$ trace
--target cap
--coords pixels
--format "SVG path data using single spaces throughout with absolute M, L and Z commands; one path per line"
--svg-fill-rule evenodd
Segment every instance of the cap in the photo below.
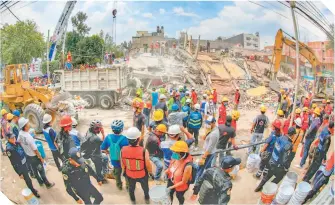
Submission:
M 6 132 L 6 136 L 9 140 L 10 139 L 15 137 L 15 134 L 12 132 L 8 132 L 7 134 Z
M 75 161 L 80 164 L 84 163 L 85 159 L 84 161 L 84 158 L 82 158 L 80 153 L 76 147 L 72 147 L 69 151 L 69 157 Z
M 235 158 L 231 156 L 225 156 L 222 160 L 220 164 L 221 166 L 221 168 L 226 169 L 232 168 L 233 166 L 238 165 L 241 163 L 241 159 L 239 158 Z
M 213 116 L 209 116 L 206 120 L 207 125 L 208 124 L 215 123 L 216 121 L 216 120 Z
M 231 123 L 232 121 L 232 116 L 228 115 L 226 118 L 226 122 L 227 122 Z

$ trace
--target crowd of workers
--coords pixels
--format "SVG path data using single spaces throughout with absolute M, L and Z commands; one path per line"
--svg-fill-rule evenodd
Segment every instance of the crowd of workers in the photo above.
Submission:
M 78 122 L 65 114 L 57 125 L 62 129 L 57 133 L 52 126 L 53 119 L 51 115 L 45 114 L 43 118 L 44 127 L 43 133 L 58 169 L 62 173 L 67 192 L 78 203 L 93 204 L 100 204 L 103 200 L 102 194 L 91 184 L 89 176 L 93 176 L 100 185 L 107 183 L 108 161 L 112 166 L 117 188 L 122 191 L 125 185 L 132 203 L 136 203 L 135 191 L 136 183 L 140 183 L 144 193 L 145 202 L 150 203 L 148 179 L 155 181 L 157 186 L 167 181 L 171 203 L 175 194 L 180 204 L 184 204 L 185 199 L 184 194 L 194 183 L 193 194 L 190 200 L 198 200 L 200 204 L 225 204 L 229 202 L 232 185 L 230 174 L 236 166 L 241 163 L 241 159 L 232 157 L 229 152 L 217 152 L 217 150 L 231 147 L 235 150 L 239 149 L 235 141 L 237 124 L 240 115 L 238 108 L 240 97 L 239 88 L 236 89 L 233 109 L 230 115 L 226 114 L 229 101 L 224 95 L 220 102 L 215 88 L 202 94 L 202 100 L 199 101 L 197 92 L 194 87 L 189 90 L 186 86 L 168 89 L 164 86 L 156 90 L 155 87 L 147 99 L 143 99 L 144 87 L 138 89 L 132 105 L 134 111 L 132 127 L 124 131 L 124 122 L 120 120 L 113 120 L 111 126 L 113 133 L 106 135 L 101 122 L 97 120 L 92 121 L 86 134 L 82 135 L 76 129 Z M 311 96 L 305 98 L 302 103 L 297 104 L 293 125 L 289 128 L 290 116 L 290 105 L 288 101 L 289 91 L 282 90 L 279 97 L 278 117 L 271 124 L 266 114 L 267 109 L 263 104 L 260 108 L 260 114 L 255 117 L 251 129 L 251 143 L 260 142 L 264 137 L 264 130 L 272 124 L 272 131 L 262 148 L 254 146 L 249 149 L 248 153 L 259 153 L 261 157 L 261 165 L 255 176 L 262 179 L 255 191 L 260 191 L 264 184 L 273 176 L 277 177 L 272 182 L 279 183 L 288 170 L 295 156 L 299 143 L 304 143 L 302 160 L 299 167 L 303 166 L 310 153 L 311 159 L 303 180 L 308 182 L 327 159 L 327 153 L 334 130 L 333 111 L 330 101 L 323 101 L 322 107 L 310 103 Z M 30 128 L 29 120 L 19 116 L 20 112 L 16 110 L 9 114 L 4 108 L 1 112 L 1 136 L 7 141 L 5 150 L 1 145 L 2 152 L 9 157 L 15 171 L 23 179 L 36 197 L 40 197 L 37 191 L 32 185 L 30 177 L 36 178 L 40 185 L 50 188 L 55 185 L 47 179 L 43 165 L 44 159 L 38 149 Z M 313 189 L 306 200 L 313 197 L 322 185 L 327 183 L 334 168 L 333 157 L 327 161 L 325 171 L 318 174 L 318 181 L 313 185 Z M 199 136 L 203 142 L 203 151 L 199 160 L 195 160 L 190 154 L 190 150 L 197 151 L 200 141 Z M 200 130 L 204 126 L 205 134 L 200 137 Z M 89 197 L 94 197 L 93 203 Z M 94 169 L 90 166 L 94 163 Z

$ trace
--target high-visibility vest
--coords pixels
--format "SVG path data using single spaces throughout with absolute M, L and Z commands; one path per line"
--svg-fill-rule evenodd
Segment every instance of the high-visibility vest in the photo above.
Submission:
M 127 177 L 129 177 L 135 179 L 143 178 L 146 174 L 145 164 L 145 160 L 144 153 L 145 155 L 144 148 L 140 146 L 126 146 L 122 148 L 121 152 L 121 156 L 122 162 L 125 167 Z
M 193 160 L 192 156 L 190 154 L 183 162 L 181 165 L 177 166 L 176 166 L 175 162 L 176 162 L 175 160 L 171 160 L 167 173 L 168 179 L 169 179 L 174 183 L 172 184 L 176 184 L 182 181 L 184 171 L 185 167 L 187 164 L 192 162 Z M 182 184 L 182 185 L 175 188 L 176 191 L 185 191 L 188 189 L 189 185 L 188 183 L 184 183 L 186 184 Z

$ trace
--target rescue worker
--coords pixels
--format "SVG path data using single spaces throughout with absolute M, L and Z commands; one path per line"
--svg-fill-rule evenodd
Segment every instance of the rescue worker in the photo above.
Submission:
M 141 92 L 137 91 L 135 95 L 135 97 L 132 102 L 132 106 L 134 107 L 134 105 L 138 102 L 143 102 L 141 95 Z
M 285 92 L 282 88 L 278 94 L 278 105 L 276 110 L 278 111 L 280 109 L 282 100 L 282 96 L 283 96 Z
M 233 110 L 231 115 L 232 117 L 232 121 L 231 125 L 235 130 L 236 133 L 237 131 L 237 122 L 240 116 L 240 115 L 239 111 L 235 110 Z
M 265 141 L 265 143 L 260 152 L 260 154 L 261 160 L 259 169 L 255 175 L 256 178 L 260 178 L 262 175 L 265 176 L 267 175 L 269 168 L 269 161 L 271 157 L 275 144 L 276 141 L 281 135 L 280 129 L 281 123 L 279 120 L 275 120 L 272 124 L 273 131 L 271 132 L 269 136 Z
M 234 101 L 235 104 L 234 109 L 237 110 L 238 110 L 238 106 L 240 101 L 240 94 L 238 86 L 236 89 Z
M 170 163 L 172 154 L 173 154 L 170 148 L 176 141 L 178 141 L 182 140 L 181 134 L 182 135 L 183 133 L 186 137 L 185 141 L 189 147 L 193 144 L 194 140 L 193 136 L 183 127 L 178 125 L 172 125 L 168 128 L 168 132 L 167 133 L 169 138 L 165 141 L 162 141 L 160 145 L 164 155 L 164 161 L 165 169 L 167 169 Z
M 167 104 L 169 112 L 173 111 L 172 110 L 172 106 L 175 104 L 179 105 L 178 106 L 178 112 L 181 107 L 180 97 L 180 93 L 178 92 L 177 92 L 173 95 L 171 95 L 169 100 Z
M 292 139 L 295 134 L 296 134 L 296 130 L 294 127 L 290 127 L 288 131 L 288 136 L 284 135 L 280 136 L 276 141 L 269 163 L 270 166 L 268 174 L 264 177 L 258 186 L 255 190 L 255 192 L 257 192 L 261 191 L 265 183 L 274 176 L 276 177 L 271 181 L 276 184 L 280 182 L 287 172 L 289 168 L 289 155 L 292 149 Z
M 289 168 L 296 154 L 296 152 L 300 143 L 302 142 L 302 140 L 304 132 L 301 128 L 302 125 L 301 118 L 298 118 L 294 120 L 294 122 L 296 130 L 296 135 L 292 137 L 292 150 L 289 155 L 288 164 L 289 162 Z
M 181 126 L 183 126 L 183 119 L 188 116 L 188 113 L 186 112 L 179 112 L 180 108 L 179 108 L 178 104 L 173 104 L 171 110 L 171 112 L 168 116 L 168 123 L 171 125 L 177 124 Z
M 193 105 L 197 104 L 197 99 L 198 101 L 197 97 L 197 94 L 194 87 L 192 87 L 191 96 Z
M 168 111 L 168 110 L 165 100 L 166 100 L 166 96 L 163 94 L 162 93 L 159 97 L 159 101 L 157 105 L 155 106 L 155 110 L 159 110 L 159 109 L 163 111 L 164 117 L 164 121 L 167 121 Z
M 45 186 L 49 189 L 55 185 L 55 183 L 50 183 L 46 176 L 43 166 L 44 161 L 38 150 L 36 145 L 35 140 L 29 133 L 30 126 L 29 121 L 29 120 L 23 117 L 21 117 L 18 122 L 20 130 L 17 142 L 20 143 L 20 144 L 24 151 L 27 157 L 27 159 L 39 184 L 42 186 L 45 184 Z
M 145 127 L 145 116 L 142 112 L 142 111 L 144 107 L 144 103 L 142 102 L 138 103 L 136 103 L 134 109 L 135 109 L 133 117 L 133 126 L 138 128 L 141 132 L 140 143 L 141 146 L 143 146 Z
M 3 147 L 3 141 L 7 140 L 6 139 L 6 135 L 9 130 L 9 127 L 7 121 L 7 115 L 8 113 L 6 109 L 2 109 L 1 111 L 1 115 L 2 117 L 0 122 L 1 128 L 1 150 L 3 155 L 6 155 L 5 149 Z
M 11 130 L 11 131 L 15 136 L 17 140 L 19 133 L 18 121 L 20 117 L 20 111 L 18 110 L 14 110 L 12 114 L 13 114 L 13 119 L 12 119 L 10 124 Z
M 307 107 L 308 109 L 310 106 L 310 100 L 308 96 L 306 96 L 303 102 L 303 107 Z
M 207 96 L 205 93 L 203 96 L 203 100 L 202 100 L 200 105 L 201 107 L 201 109 L 200 110 L 202 114 L 204 119 L 206 119 L 205 111 L 207 106 L 208 108 Z
M 216 110 L 217 108 L 217 101 L 218 95 L 216 89 L 217 88 L 213 88 L 212 94 L 213 96 L 214 109 Z
M 156 88 L 152 88 L 151 99 L 150 98 L 152 107 L 155 107 L 157 105 L 159 98 L 159 94 L 156 90 Z
M 143 99 L 144 86 L 142 85 L 141 84 L 140 88 L 137 89 L 136 94 L 138 93 L 139 96 L 137 96 L 141 99 Z
M 149 191 L 148 178 L 150 174 L 151 178 L 153 176 L 151 163 L 149 157 L 149 152 L 142 147 L 138 145 L 139 141 L 139 137 L 141 136 L 141 132 L 135 127 L 132 127 L 127 130 L 126 134 L 125 134 L 127 138 L 130 145 L 128 146 L 124 146 L 121 151 L 121 157 L 122 167 L 127 180 L 129 184 L 129 188 L 128 190 L 131 202 L 134 204 L 136 203 L 135 193 L 134 192 L 136 187 L 136 183 L 139 182 L 144 192 L 145 201 L 148 205 L 150 202 Z
M 193 189 L 193 194 L 190 200 L 195 201 L 199 193 L 199 198 L 198 202 L 201 204 L 228 204 L 230 200 L 231 191 L 232 187 L 231 177 L 229 173 L 233 170 L 235 166 L 239 165 L 241 162 L 241 158 L 234 158 L 231 156 L 225 156 L 220 163 L 220 167 L 213 167 L 208 169 L 203 173 L 201 177 L 197 179 L 196 183 Z
M 111 164 L 113 167 L 113 174 L 115 178 L 116 182 L 116 185 L 119 190 L 122 190 L 123 188 L 121 177 L 122 172 L 120 155 L 121 153 L 121 149 L 124 147 L 129 145 L 127 138 L 123 135 L 122 134 L 124 126 L 124 124 L 122 120 L 113 120 L 111 127 L 113 134 L 108 134 L 101 145 L 101 151 L 110 155 L 110 160 Z M 126 186 L 128 190 L 128 181 L 126 181 Z
M 55 141 L 55 145 L 57 148 L 60 154 L 62 159 L 68 159 L 69 157 L 68 155 L 70 148 L 75 147 L 74 140 L 73 142 L 72 138 L 69 133 L 72 128 L 72 120 L 70 116 L 66 115 L 62 117 L 59 124 L 61 128 L 61 130 L 56 137 Z
M 327 157 L 327 153 L 331 144 L 331 138 L 334 134 L 334 122 L 330 122 L 328 127 L 324 128 L 321 133 L 318 137 L 313 143 L 314 146 L 316 146 L 316 149 L 313 156 L 313 159 L 304 177 L 303 176 L 303 181 L 310 182 L 308 181 L 312 178 L 323 162 L 325 162 Z
M 160 95 L 166 95 L 167 94 L 166 85 L 165 84 L 163 85 L 162 86 L 159 90 L 160 91 L 158 91 Z
M 163 168 L 163 161 L 162 163 L 163 156 L 163 152 L 160 147 L 160 143 L 161 143 L 160 139 L 166 137 L 161 137 L 167 133 L 167 127 L 163 124 L 159 124 L 153 132 L 149 132 L 148 135 L 146 142 L 146 146 L 145 147 L 147 151 L 148 149 L 150 160 L 156 167 L 156 171 L 154 177 L 155 182 L 156 180 L 156 184 L 160 184 L 161 183 L 160 179 Z
M 228 99 L 227 97 L 223 97 L 221 101 L 221 106 L 219 108 L 219 113 L 218 124 L 220 125 L 224 125 L 226 121 L 227 112 L 226 114 L 226 112 L 228 104 Z
M 145 125 L 148 129 L 149 125 L 151 116 L 152 105 L 150 101 L 146 101 L 148 102 L 144 103 L 143 113 L 145 117 Z
M 326 102 L 327 104 L 325 108 L 325 113 L 330 116 L 333 111 L 333 106 L 331 104 L 330 100 L 327 100 Z
M 206 115 L 208 116 L 206 117 L 213 116 L 215 119 L 216 111 L 213 99 L 214 99 L 213 95 L 211 95 L 210 94 L 207 110 L 205 106 L 205 113 L 207 113 Z
M 303 132 L 304 132 L 302 142 L 304 138 L 307 130 L 309 126 L 309 117 L 308 108 L 306 107 L 303 108 L 302 121 L 302 126 L 301 128 Z
M 259 115 L 255 118 L 254 118 L 252 126 L 250 131 L 251 133 L 252 134 L 250 143 L 253 144 L 253 143 L 257 143 L 263 140 L 265 128 L 267 128 L 269 123 L 269 120 L 265 113 L 267 109 L 264 105 L 261 105 L 260 108 L 260 115 Z M 259 152 L 260 145 L 255 145 L 257 146 L 250 147 L 248 150 L 248 154 L 250 154 L 252 152 L 254 152 L 258 154 Z
M 99 181 L 101 181 L 104 183 L 108 182 L 106 181 L 108 180 L 104 179 L 103 172 L 103 166 L 104 166 L 103 162 L 103 158 L 101 150 L 101 145 L 104 139 L 104 133 L 101 121 L 97 120 L 93 120 L 90 124 L 90 127 L 86 134 L 85 139 L 82 143 L 80 149 L 82 153 L 84 153 L 83 157 L 85 158 L 83 159 L 91 159 L 94 164 L 96 173 Z M 102 139 L 98 136 L 101 132 L 103 136 Z
M 167 126 L 168 128 L 167 121 L 164 121 L 164 114 L 163 110 L 159 109 L 158 109 L 153 112 L 153 118 L 152 116 L 153 121 L 151 122 L 150 122 L 148 130 L 150 133 L 153 130 L 157 129 L 156 128 L 159 124 L 163 124 Z
M 172 155 L 170 164 L 168 168 L 165 172 L 168 178 L 167 188 L 170 192 L 169 194 L 171 203 L 173 203 L 173 196 L 175 192 L 180 205 L 184 204 L 185 199 L 184 194 L 188 190 L 190 181 L 192 180 L 192 167 L 193 159 L 189 152 L 189 148 L 186 142 L 182 141 L 178 141 L 170 148 L 173 153 Z
M 321 124 L 320 119 L 320 110 L 319 108 L 315 108 L 314 112 L 314 116 L 311 124 L 306 132 L 303 150 L 303 156 L 299 165 L 298 165 L 295 167 L 301 168 L 303 167 L 305 163 L 309 153 L 310 147 L 316 136 L 318 130 Z
M 185 103 L 186 103 L 182 108 L 182 112 L 186 112 L 188 114 L 187 116 L 183 118 L 183 125 L 186 129 L 188 121 L 188 120 L 191 110 L 191 99 L 187 99 Z
M 82 203 L 88 204 L 100 204 L 103 200 L 101 193 L 94 187 L 90 180 L 90 176 L 93 176 L 101 187 L 102 182 L 99 179 L 96 174 L 93 170 L 91 166 L 89 166 L 81 156 L 80 153 L 76 147 L 72 147 L 67 155 L 69 158 L 65 160 L 62 169 L 63 180 L 66 188 L 67 193 L 79 204 L 84 204 Z M 94 199 L 93 203 L 92 203 L 91 198 L 92 196 Z
M 7 135 L 8 142 L 6 144 L 6 153 L 10 161 L 12 166 L 21 179 L 25 179 L 24 180 L 27 186 L 37 198 L 41 198 L 37 191 L 33 186 L 31 179 L 30 179 L 28 170 L 27 165 L 27 161 L 25 153 L 23 149 L 16 141 L 16 137 L 13 132 L 8 132 Z
M 285 120 L 284 121 L 283 130 L 283 134 L 285 134 L 285 136 L 288 132 L 289 126 L 291 119 L 291 115 L 289 115 L 289 117 Z M 301 113 L 301 109 L 299 108 L 298 107 L 295 111 L 295 114 L 293 122 L 293 126 L 295 125 L 294 120 L 298 118 L 300 118 Z
M 283 95 L 283 98 L 280 109 L 281 110 L 283 111 L 285 117 L 287 117 L 288 111 L 288 107 L 289 109 L 288 104 L 287 96 L 285 95 Z
M 206 136 L 203 148 L 204 149 L 204 153 L 201 157 L 200 161 L 198 163 L 199 167 L 197 171 L 197 174 L 196 179 L 198 179 L 206 169 L 207 169 L 213 166 L 211 165 L 216 163 L 212 161 L 216 159 L 215 157 L 216 147 L 218 143 L 220 137 L 220 133 L 218 128 L 216 125 L 216 119 L 212 116 L 211 116 L 206 119 L 206 125 L 207 123 L 210 127 L 210 131 L 208 135 Z
M 181 105 L 182 107 L 185 106 L 187 100 L 189 99 L 190 101 L 190 105 L 192 101 L 193 100 L 191 100 L 189 91 L 186 91 L 184 97 L 182 97 L 181 101 Z
M 193 135 L 193 136 L 195 140 L 195 150 L 199 149 L 198 148 L 198 145 L 199 131 L 202 126 L 203 120 L 202 116 L 200 112 L 200 105 L 196 103 L 194 107 L 195 111 L 191 112 L 188 118 L 188 124 L 187 122 L 188 128 L 188 132 Z
M 44 113 L 43 119 L 42 121 L 44 125 L 43 130 L 43 134 L 48 144 L 49 148 L 51 152 L 55 163 L 58 169 L 58 171 L 61 171 L 61 167 L 60 162 L 64 161 L 63 160 L 55 144 L 55 140 L 57 135 L 55 130 L 51 127 L 52 116 L 46 113 L 45 115 Z
M 78 125 L 78 123 L 76 119 L 72 117 L 71 116 L 72 124 L 72 128 L 69 133 L 72 138 L 73 141 L 78 150 L 80 150 L 80 147 L 81 141 L 83 138 L 79 131 L 76 129 Z
M 275 119 L 278 119 L 281 123 L 281 128 L 280 129 L 281 133 L 283 133 L 284 121 L 285 123 L 284 112 L 282 110 L 278 110 L 277 113 L 277 118 Z

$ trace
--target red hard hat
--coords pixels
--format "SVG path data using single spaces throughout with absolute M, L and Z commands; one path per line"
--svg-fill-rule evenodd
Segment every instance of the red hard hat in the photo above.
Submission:
M 281 127 L 281 121 L 279 120 L 275 120 L 272 124 L 272 126 L 278 129 L 282 128 Z
M 180 94 L 179 92 L 178 92 L 177 91 L 175 95 L 176 97 L 181 95 Z
M 135 108 L 139 108 L 143 109 L 144 105 L 144 103 L 142 102 L 136 101 L 135 104 Z
M 72 121 L 71 116 L 67 115 L 64 116 L 63 115 L 60 121 L 60 127 L 64 127 L 72 125 Z

